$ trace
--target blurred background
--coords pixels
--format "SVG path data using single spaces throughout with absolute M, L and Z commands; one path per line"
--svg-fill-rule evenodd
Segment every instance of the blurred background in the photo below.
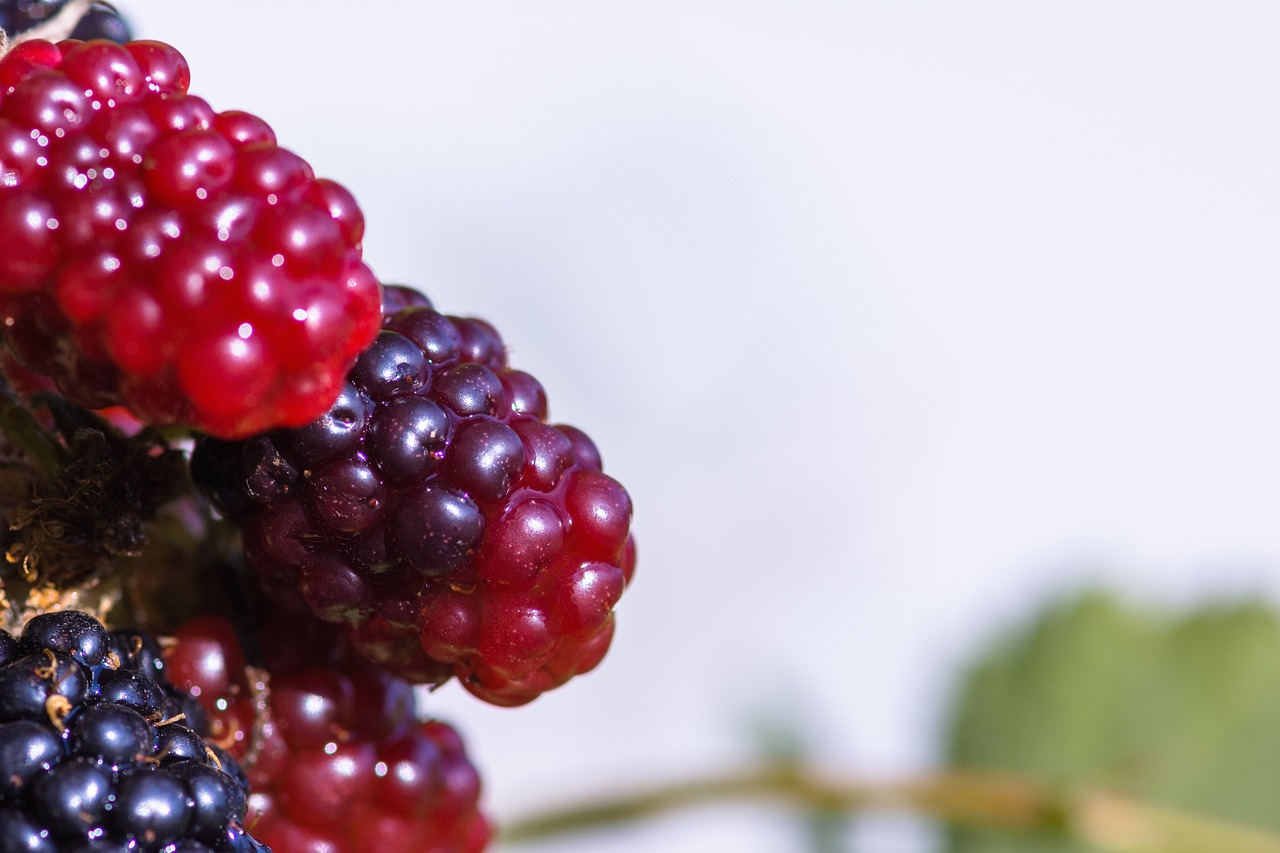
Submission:
M 598 671 L 517 711 L 487 708 L 451 684 L 430 697 L 430 708 L 466 732 L 499 819 L 583 795 L 730 765 L 751 757 L 760 721 L 782 721 L 805 733 L 823 762 L 871 776 L 913 773 L 938 761 L 942 721 L 958 667 L 1053 594 L 1096 582 L 1164 603 L 1280 589 L 1280 287 L 1280 113 L 1274 108 L 1280 7 L 1261 2 L 1052 4 L 707 0 L 356 3 L 119 0 L 139 36 L 171 41 L 190 59 L 194 90 L 218 109 L 245 108 L 270 120 L 282 142 L 357 194 L 367 217 L 366 259 L 385 281 L 419 284 L 444 312 L 487 317 L 506 335 L 514 364 L 545 382 L 554 418 L 587 429 L 635 500 L 640 562 L 610 655 Z M 801 849 L 794 825 L 761 808 L 690 813 L 616 834 L 557 841 L 529 850 L 771 853 Z M 931 833 L 909 820 L 861 820 L 850 838 L 870 853 L 932 851 Z

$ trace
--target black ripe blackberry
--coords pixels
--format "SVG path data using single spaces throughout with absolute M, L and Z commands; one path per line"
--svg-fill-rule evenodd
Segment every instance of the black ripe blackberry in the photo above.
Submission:
M 442 315 L 413 290 L 386 287 L 384 328 L 357 361 L 338 400 L 325 415 L 303 428 L 279 431 L 238 442 L 204 441 L 192 459 L 195 475 L 228 517 L 244 524 L 246 557 L 266 586 L 304 597 L 314 614 L 343 627 L 362 654 L 405 679 L 434 683 L 455 674 L 470 692 L 497 705 L 520 705 L 598 664 L 613 633 L 613 607 L 630 579 L 636 554 L 629 530 L 632 503 L 623 487 L 601 471 L 600 456 L 589 438 L 574 427 L 547 425 L 547 395 L 536 378 L 508 366 L 504 344 L 496 329 L 483 321 Z
M 189 725 L 186 709 L 198 706 L 166 681 L 157 643 L 142 634 L 108 631 L 91 615 L 76 611 L 58 611 L 33 617 L 18 639 L 0 631 L 0 851 L 109 851 L 243 853 L 268 850 L 243 832 L 247 792 L 231 759 L 219 757 Z
M 71 34 L 72 39 L 85 40 L 104 39 L 119 43 L 123 43 L 133 40 L 132 32 L 127 22 L 110 3 L 95 3 L 77 24 Z
M 45 23 L 67 5 L 66 0 L 0 0 L 0 28 L 11 36 L 19 34 Z M 120 43 L 131 40 L 132 36 L 129 26 L 112 4 L 103 2 L 93 4 L 75 25 L 70 37 L 79 40 L 105 39 Z

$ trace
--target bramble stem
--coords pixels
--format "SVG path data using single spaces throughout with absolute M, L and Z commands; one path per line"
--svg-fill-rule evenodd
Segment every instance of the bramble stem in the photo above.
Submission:
M 823 813 L 851 813 L 869 810 L 906 810 L 958 826 L 1046 833 L 1076 840 L 1110 853 L 1280 853 L 1280 837 L 1263 832 L 1101 791 L 1073 793 L 1032 778 L 983 772 L 948 772 L 912 780 L 882 783 L 840 779 L 796 766 L 753 768 L 738 772 L 680 781 L 645 790 L 558 809 L 506 823 L 501 840 L 514 844 L 629 823 L 695 807 L 762 801 Z

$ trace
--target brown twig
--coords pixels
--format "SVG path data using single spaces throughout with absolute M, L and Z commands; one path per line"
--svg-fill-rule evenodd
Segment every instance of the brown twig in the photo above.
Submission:
M 885 783 L 842 779 L 795 766 L 752 768 L 740 772 L 697 778 L 557 809 L 506 823 L 501 839 L 512 844 L 625 824 L 697 807 L 749 802 L 767 802 L 809 811 L 846 814 L 870 810 L 898 810 L 918 813 L 953 825 L 1013 831 L 1036 831 L 1073 839 L 1110 853 L 1280 853 L 1280 836 L 1206 817 L 1193 815 L 1108 792 L 1071 792 L 1032 778 L 984 772 L 949 772 L 911 780 Z

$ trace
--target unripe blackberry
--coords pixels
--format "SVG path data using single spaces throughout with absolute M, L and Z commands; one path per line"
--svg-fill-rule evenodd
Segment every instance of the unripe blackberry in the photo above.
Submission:
M 332 181 L 316 178 L 306 161 L 276 144 L 275 134 L 263 120 L 241 111 L 218 112 L 187 90 L 191 72 L 180 52 L 160 42 L 65 41 L 58 44 L 35 40 L 20 43 L 0 59 L 0 311 L 6 344 L 21 366 L 52 379 L 65 397 L 88 409 L 123 404 L 148 424 L 191 424 L 212 434 L 235 438 L 279 426 L 305 425 L 331 405 L 352 362 L 376 333 L 380 317 L 380 286 L 361 260 L 362 216 L 350 193 Z
M 369 659 L 405 677 L 423 681 L 440 680 L 442 664 L 475 695 L 499 705 L 519 705 L 597 665 L 612 639 L 614 606 L 631 577 L 635 552 L 630 534 L 631 502 L 622 486 L 601 471 L 599 452 L 582 431 L 547 424 L 547 395 L 534 377 L 508 367 L 504 343 L 496 330 L 484 321 L 446 316 L 423 304 L 410 304 L 388 317 L 375 342 L 359 357 L 337 402 L 325 416 L 300 429 L 279 431 L 242 442 L 205 441 L 198 447 L 192 468 L 226 514 L 244 523 L 247 558 L 265 585 L 298 591 L 321 619 L 343 625 L 352 641 Z M 398 305 L 413 298 L 388 287 Z
M 247 766 L 254 790 L 247 819 L 258 836 L 278 853 L 326 850 L 335 853 L 423 853 L 480 853 L 487 844 L 490 826 L 478 807 L 480 780 L 457 733 L 443 722 L 418 722 L 412 685 L 373 668 L 353 654 L 334 627 L 320 624 L 307 614 L 277 610 L 260 641 L 268 672 L 267 705 L 261 719 L 250 706 L 259 699 L 242 663 L 244 659 L 232 628 L 224 619 L 203 617 L 178 628 L 168 654 L 170 668 L 183 687 L 196 691 L 234 755 L 255 757 Z

